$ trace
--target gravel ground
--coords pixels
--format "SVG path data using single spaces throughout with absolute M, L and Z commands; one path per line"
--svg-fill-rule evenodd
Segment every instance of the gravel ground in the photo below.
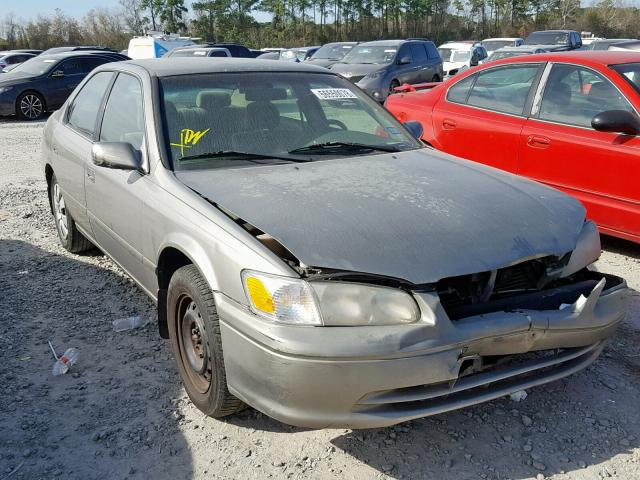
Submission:
M 96 253 L 79 256 L 68 254 L 59 246 L 48 206 L 39 161 L 42 124 L 0 120 L 0 381 L 0 479 L 234 478 L 326 478 L 541 479 L 594 479 L 603 478 L 640 479 L 640 294 L 640 245 L 604 238 L 604 250 L 598 269 L 624 276 L 632 289 L 627 320 L 601 358 L 593 366 L 569 378 L 529 391 L 529 396 L 521 402 L 503 399 L 465 410 L 382 429 L 313 431 L 287 427 L 251 409 L 224 421 L 204 417 L 189 402 L 180 384 L 167 341 L 160 340 L 153 325 L 131 332 L 113 333 L 111 321 L 137 313 L 153 321 L 154 305 L 108 259 Z M 80 349 L 80 360 L 68 375 L 56 378 L 51 375 L 53 360 L 46 340 L 50 340 L 60 352 L 71 345 Z

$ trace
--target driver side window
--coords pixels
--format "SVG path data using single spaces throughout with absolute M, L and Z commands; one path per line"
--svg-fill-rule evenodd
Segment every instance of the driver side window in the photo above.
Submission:
M 78 58 L 79 59 L 69 59 L 61 63 L 58 67 L 53 70 L 58 72 L 58 70 L 62 71 L 66 75 L 70 75 L 83 73 L 82 60 Z
M 552 69 L 545 87 L 539 112 L 539 119 L 582 127 L 591 128 L 591 121 L 594 116 L 607 110 L 625 110 L 633 112 L 633 108 L 622 94 L 608 79 L 592 70 L 577 66 L 556 64 Z
M 408 44 L 404 44 L 400 49 L 397 57 L 400 62 L 403 59 L 408 58 L 409 62 L 407 63 L 412 63 L 413 61 L 410 45 Z

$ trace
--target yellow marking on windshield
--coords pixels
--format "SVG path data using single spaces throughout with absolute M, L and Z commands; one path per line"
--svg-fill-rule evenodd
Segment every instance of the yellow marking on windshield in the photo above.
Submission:
M 182 129 L 180 133 L 180 143 L 170 143 L 171 146 L 178 147 L 181 149 L 181 156 L 184 156 L 185 147 L 187 149 L 191 148 L 196 145 L 203 136 L 211 130 L 209 128 L 203 131 L 196 131 L 189 129 Z

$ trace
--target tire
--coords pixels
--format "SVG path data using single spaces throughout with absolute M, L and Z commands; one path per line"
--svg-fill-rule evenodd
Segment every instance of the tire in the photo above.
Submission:
M 394 89 L 400 86 L 400 83 L 396 80 L 395 79 L 391 81 L 389 88 L 389 93 L 390 95 L 396 93 Z
M 434 75 L 432 78 L 431 82 L 435 82 L 433 83 L 439 82 L 441 81 L 440 77 L 438 75 Z
M 245 408 L 245 404 L 229 392 L 227 386 L 219 321 L 213 294 L 208 284 L 194 265 L 187 265 L 177 270 L 170 280 L 167 298 L 167 314 L 169 334 L 173 352 L 184 387 L 194 405 L 207 415 L 216 418 L 231 415 Z
M 16 115 L 23 120 L 38 120 L 45 114 L 45 103 L 43 98 L 39 93 L 33 92 L 23 92 L 18 98 L 16 102 Z
M 49 191 L 52 210 L 60 243 L 68 251 L 74 253 L 79 253 L 94 248 L 94 246 L 77 228 L 74 220 L 66 208 L 66 203 L 63 196 L 55 175 L 51 177 L 51 183 Z

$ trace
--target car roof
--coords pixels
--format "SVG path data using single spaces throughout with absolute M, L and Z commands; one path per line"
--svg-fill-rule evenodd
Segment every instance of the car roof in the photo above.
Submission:
M 489 41 L 513 41 L 521 39 L 521 37 L 494 37 L 490 38 L 487 38 L 482 40 L 482 42 Z
M 575 63 L 587 66 L 598 66 L 640 62 L 640 57 L 637 52 L 629 51 L 584 51 L 576 50 L 568 52 L 551 52 L 535 54 L 524 57 L 515 57 L 499 60 L 492 62 L 492 66 L 505 63 L 514 63 L 542 61 L 548 61 L 570 63 Z
M 397 46 L 407 42 L 407 40 L 397 39 L 393 39 L 389 40 L 378 40 L 360 43 L 359 46 Z
M 560 29 L 557 29 L 553 30 L 541 30 L 532 32 L 532 34 L 535 33 L 542 33 L 546 32 L 553 33 L 566 33 L 575 32 L 575 30 Z
M 329 69 L 301 63 L 289 62 L 275 62 L 271 60 L 264 60 L 249 58 L 237 58 L 224 57 L 216 58 L 214 62 L 203 61 L 200 59 L 188 57 L 173 57 L 169 59 L 162 58 L 156 59 L 143 59 L 133 60 L 117 63 L 123 68 L 130 66 L 139 66 L 154 76 L 161 77 L 181 75 L 212 73 L 257 72 L 299 72 L 332 74 Z M 113 69 L 114 64 L 108 66 Z
M 120 54 L 114 54 L 114 52 L 105 51 L 97 50 L 84 50 L 80 51 L 69 51 L 57 53 L 45 54 L 38 55 L 39 58 L 56 59 L 61 59 L 77 57 L 85 57 L 102 56 L 109 57 L 113 58 L 114 55 L 122 55 Z
M 447 42 L 437 47 L 440 48 L 453 48 L 459 50 L 471 50 L 474 46 L 474 44 L 465 42 Z

